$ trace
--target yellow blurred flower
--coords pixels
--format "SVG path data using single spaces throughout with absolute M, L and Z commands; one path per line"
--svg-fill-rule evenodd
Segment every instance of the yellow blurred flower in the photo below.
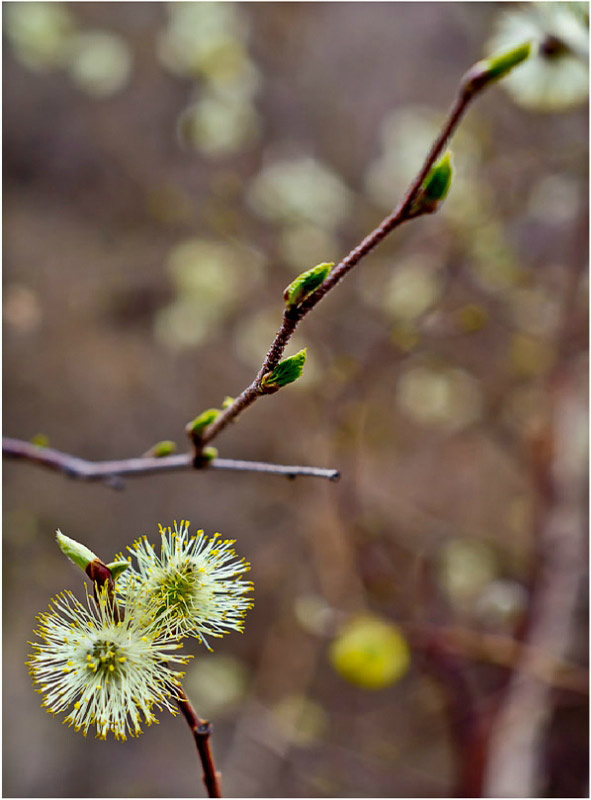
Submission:
M 382 689 L 400 680 L 408 671 L 410 663 L 410 651 L 405 638 L 400 630 L 393 623 L 374 617 L 366 616 L 349 621 L 333 641 L 330 648 L 329 656 L 333 667 L 343 678 L 364 689 Z

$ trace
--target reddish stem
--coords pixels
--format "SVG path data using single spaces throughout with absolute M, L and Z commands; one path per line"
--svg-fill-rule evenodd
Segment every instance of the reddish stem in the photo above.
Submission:
M 185 718 L 193 734 L 198 753 L 203 767 L 203 781 L 210 798 L 221 798 L 220 774 L 216 771 L 210 744 L 211 725 L 208 721 L 199 719 L 185 692 L 181 689 L 177 700 L 180 710 Z
M 262 395 L 261 383 L 262 377 L 276 366 L 299 323 L 320 301 L 355 265 L 378 245 L 386 236 L 403 223 L 434 210 L 426 208 L 417 212 L 412 206 L 428 173 L 437 160 L 458 125 L 468 106 L 477 94 L 476 90 L 466 88 L 464 80 L 461 87 L 444 123 L 421 168 L 398 206 L 335 267 L 318 289 L 299 305 L 285 310 L 282 324 L 276 334 L 263 363 L 253 382 L 237 397 L 193 443 L 198 455 L 205 444 L 212 441 L 230 422 Z

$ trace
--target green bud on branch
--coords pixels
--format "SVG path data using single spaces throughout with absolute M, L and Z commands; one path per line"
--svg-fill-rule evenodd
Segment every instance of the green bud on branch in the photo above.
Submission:
M 283 295 L 287 306 L 289 308 L 299 305 L 303 301 L 323 283 L 334 265 L 334 262 L 323 262 L 308 270 L 302 273 L 291 283 L 286 288 Z
M 164 440 L 155 444 L 142 455 L 145 457 L 153 457 L 160 458 L 165 457 L 174 453 L 177 451 L 177 445 L 174 441 Z
M 283 360 L 272 370 L 264 375 L 261 381 L 260 388 L 261 393 L 266 394 L 272 393 L 296 380 L 302 375 L 307 353 L 306 347 L 293 356 Z
M 193 460 L 193 464 L 196 469 L 200 469 L 206 466 L 218 456 L 218 449 L 212 446 L 208 446 L 196 453 Z
M 433 166 L 427 175 L 419 193 L 411 207 L 409 214 L 415 216 L 426 213 L 434 213 L 447 195 L 451 186 L 453 175 L 453 168 L 451 160 L 451 152 L 447 151 L 445 155 Z
M 490 58 L 481 63 L 486 70 L 490 81 L 499 80 L 515 67 L 529 58 L 531 51 L 531 42 L 526 42 L 509 51 L 506 51 Z
M 453 173 L 453 169 L 451 161 L 451 152 L 447 151 L 444 157 L 432 167 L 425 180 L 422 191 L 426 201 L 439 202 L 445 199 L 451 185 Z
M 212 446 L 204 448 L 201 455 L 203 459 L 207 462 L 214 460 L 218 455 L 218 449 Z
M 205 429 L 207 427 L 218 417 L 221 412 L 219 409 L 207 409 L 199 415 L 191 422 L 187 424 L 185 430 L 194 439 L 198 439 Z
M 478 62 L 469 69 L 462 81 L 462 86 L 464 93 L 469 95 L 491 83 L 502 78 L 518 65 L 529 58 L 532 47 L 531 42 L 526 42 L 514 48 Z

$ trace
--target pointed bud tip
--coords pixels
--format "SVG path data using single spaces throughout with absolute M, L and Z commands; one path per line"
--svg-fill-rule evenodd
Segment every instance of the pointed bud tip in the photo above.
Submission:
M 532 43 L 528 41 L 510 50 L 501 52 L 478 62 L 471 67 L 465 75 L 462 83 L 464 92 L 470 94 L 483 88 L 490 83 L 500 80 L 513 69 L 530 57 L 532 50 Z
M 532 42 L 526 42 L 510 50 L 497 54 L 486 60 L 488 74 L 490 80 L 496 80 L 501 78 L 518 65 L 529 58 L 532 48 Z
M 85 570 L 91 562 L 97 560 L 97 556 L 88 548 L 65 535 L 58 529 L 56 533 L 56 539 L 59 546 L 66 557 L 82 569 Z

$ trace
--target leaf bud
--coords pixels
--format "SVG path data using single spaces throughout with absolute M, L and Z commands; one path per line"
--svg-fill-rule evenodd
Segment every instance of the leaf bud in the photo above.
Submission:
M 502 52 L 480 61 L 473 65 L 464 76 L 461 84 L 465 95 L 470 95 L 483 88 L 490 83 L 501 79 L 519 64 L 528 59 L 531 53 L 532 46 L 531 42 L 526 42 L 510 50 Z
M 272 393 L 296 380 L 302 375 L 308 349 L 304 348 L 294 355 L 279 362 L 275 368 L 265 374 L 261 381 L 261 393 L 268 394 Z
M 308 270 L 302 273 L 291 283 L 286 288 L 283 295 L 287 306 L 289 308 L 299 305 L 323 283 L 334 265 L 334 262 L 323 262 Z
M 218 455 L 218 449 L 212 446 L 209 446 L 204 448 L 201 454 L 202 458 L 207 462 L 213 461 Z
M 221 412 L 219 409 L 207 409 L 199 415 L 191 422 L 187 424 L 185 430 L 189 434 L 194 438 L 199 438 L 205 429 L 218 417 Z
M 156 443 L 143 454 L 144 457 L 151 457 L 162 458 L 171 455 L 177 451 L 177 445 L 174 441 L 168 440 L 164 440 Z
M 447 151 L 445 155 L 433 166 L 427 175 L 420 190 L 409 211 L 410 216 L 415 216 L 436 211 L 440 203 L 444 200 L 448 193 L 452 182 L 453 174 L 453 166 L 451 160 L 451 152 Z
M 439 202 L 445 198 L 450 188 L 453 174 L 453 169 L 451 161 L 451 152 L 447 151 L 444 157 L 432 167 L 425 180 L 423 191 L 426 199 Z

